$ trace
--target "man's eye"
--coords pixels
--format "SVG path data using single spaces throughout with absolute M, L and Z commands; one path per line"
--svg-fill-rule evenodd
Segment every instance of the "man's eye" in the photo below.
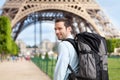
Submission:
M 53 29 L 56 30 L 57 30 L 57 28 Z
M 60 31 L 62 28 L 59 28 Z

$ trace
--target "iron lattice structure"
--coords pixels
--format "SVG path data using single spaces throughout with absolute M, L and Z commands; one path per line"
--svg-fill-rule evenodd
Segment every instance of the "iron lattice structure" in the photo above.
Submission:
M 107 38 L 115 37 L 119 37 L 120 35 L 118 34 L 119 32 L 115 29 L 113 25 L 106 15 L 104 13 L 100 7 L 96 2 L 95 0 L 7 0 L 3 7 L 2 8 L 2 15 L 5 15 L 10 17 L 12 25 L 11 23 L 14 39 L 16 39 L 20 32 L 25 29 L 28 25 L 37 21 L 39 21 L 39 22 L 48 20 L 49 21 L 53 21 L 57 18 L 65 17 L 65 15 L 69 15 L 73 17 L 74 19 L 75 26 L 78 32 L 88 31 L 97 33 Z

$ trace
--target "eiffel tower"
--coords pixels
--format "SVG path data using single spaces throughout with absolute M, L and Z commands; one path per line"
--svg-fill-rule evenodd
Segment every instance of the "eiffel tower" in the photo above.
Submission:
M 114 27 L 114 26 L 108 18 L 104 13 L 100 7 L 95 0 L 7 0 L 3 7 L 2 8 L 2 15 L 8 16 L 11 20 L 12 31 L 14 36 L 14 39 L 16 39 L 20 32 L 26 28 L 28 26 L 33 23 L 37 21 L 41 22 L 42 21 L 53 21 L 57 18 L 65 17 L 65 15 L 69 15 L 73 17 L 74 19 L 75 26 L 77 31 L 79 32 L 88 31 L 97 33 L 107 38 L 118 37 L 120 37 L 119 33 Z

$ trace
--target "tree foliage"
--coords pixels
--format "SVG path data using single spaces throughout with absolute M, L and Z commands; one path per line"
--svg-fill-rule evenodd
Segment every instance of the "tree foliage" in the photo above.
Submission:
M 12 48 L 10 52 L 12 55 L 17 55 L 20 50 L 16 43 L 12 40 Z
M 120 39 L 117 39 L 113 38 L 111 39 L 107 39 L 107 44 L 108 52 L 110 53 L 114 52 L 114 49 L 120 47 Z
M 11 52 L 13 53 L 17 51 L 17 47 L 14 41 L 12 40 L 12 37 L 11 37 L 11 22 L 10 22 L 10 19 L 7 17 L 6 16 L 0 16 L 0 53 L 5 53 L 5 54 L 11 53 Z M 16 51 L 14 49 L 16 49 Z M 13 52 L 12 51 L 13 51 Z

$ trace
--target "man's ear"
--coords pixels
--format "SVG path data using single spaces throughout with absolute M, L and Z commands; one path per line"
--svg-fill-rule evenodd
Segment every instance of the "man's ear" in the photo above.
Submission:
M 71 33 L 72 29 L 69 25 L 68 29 Z

